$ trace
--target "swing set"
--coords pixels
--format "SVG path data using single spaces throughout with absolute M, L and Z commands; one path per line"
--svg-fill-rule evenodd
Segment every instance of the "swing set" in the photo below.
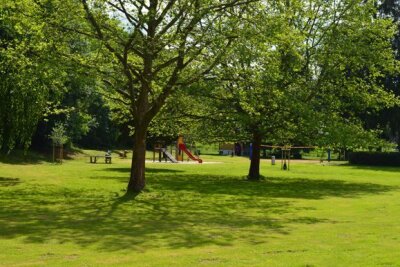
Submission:
M 281 170 L 289 170 L 290 168 L 291 150 L 294 149 L 302 149 L 315 148 L 315 146 L 293 146 L 287 145 L 281 146 L 277 146 L 261 145 L 262 148 L 276 148 L 281 149 Z

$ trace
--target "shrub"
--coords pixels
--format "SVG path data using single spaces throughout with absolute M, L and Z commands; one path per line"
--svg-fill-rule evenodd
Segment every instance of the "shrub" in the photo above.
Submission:
M 57 123 L 52 129 L 52 131 L 49 137 L 50 137 L 55 145 L 59 145 L 57 146 L 64 145 L 68 140 L 68 138 L 66 134 L 66 130 L 64 125 L 60 123 Z
M 349 164 L 369 165 L 374 166 L 400 166 L 400 152 L 351 152 L 349 155 Z

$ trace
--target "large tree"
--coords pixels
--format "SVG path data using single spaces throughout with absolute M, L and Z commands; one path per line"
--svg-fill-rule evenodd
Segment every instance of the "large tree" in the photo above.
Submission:
M 374 18 L 375 10 L 372 4 L 361 1 L 317 1 L 306 2 L 296 1 L 275 2 L 257 13 L 253 18 L 262 17 L 254 27 L 245 30 L 233 56 L 214 73 L 219 80 L 211 86 L 219 86 L 219 90 L 213 89 L 206 97 L 212 99 L 211 110 L 218 115 L 215 103 L 220 103 L 221 113 L 221 120 L 232 135 L 241 138 L 247 134 L 248 141 L 253 142 L 253 155 L 249 170 L 249 179 L 259 179 L 260 147 L 262 141 L 275 142 L 282 144 L 292 144 L 297 141 L 308 142 L 317 144 L 318 133 L 332 125 L 342 125 L 353 122 L 356 114 L 368 107 L 379 108 L 393 104 L 395 100 L 392 94 L 383 90 L 380 80 L 385 74 L 395 71 L 395 64 L 390 42 L 394 32 L 394 28 L 390 20 Z M 331 140 L 332 145 L 339 140 Z M 331 135 L 338 138 L 342 135 Z
M 212 70 L 222 59 L 235 36 L 235 28 L 238 24 L 239 17 L 244 14 L 248 3 L 253 1 L 233 0 L 218 1 L 214 0 L 172 0 L 166 1 L 150 0 L 136 1 L 118 0 L 100 1 L 80 0 L 87 20 L 91 27 L 90 33 L 84 29 L 74 29 L 99 40 L 103 48 L 101 52 L 111 59 L 108 71 L 107 83 L 116 93 L 114 98 L 124 104 L 131 117 L 134 130 L 134 147 L 130 180 L 128 186 L 128 192 L 140 192 L 145 186 L 145 162 L 146 136 L 149 125 L 163 106 L 170 95 L 180 88 L 184 88 L 199 80 Z

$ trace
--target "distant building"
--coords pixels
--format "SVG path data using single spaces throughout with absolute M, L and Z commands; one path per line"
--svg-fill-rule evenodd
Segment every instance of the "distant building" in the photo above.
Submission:
M 224 143 L 219 145 L 219 154 L 222 155 L 232 155 L 233 152 L 234 154 L 235 146 L 233 143 Z

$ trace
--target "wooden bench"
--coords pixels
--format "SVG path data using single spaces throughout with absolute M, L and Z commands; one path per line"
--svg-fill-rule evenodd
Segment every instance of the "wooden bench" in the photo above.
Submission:
M 105 158 L 105 163 L 107 164 L 111 164 L 112 162 L 112 156 L 107 156 L 97 155 L 95 156 L 89 156 L 90 158 L 90 163 L 95 163 L 93 164 L 97 163 L 97 158 Z

